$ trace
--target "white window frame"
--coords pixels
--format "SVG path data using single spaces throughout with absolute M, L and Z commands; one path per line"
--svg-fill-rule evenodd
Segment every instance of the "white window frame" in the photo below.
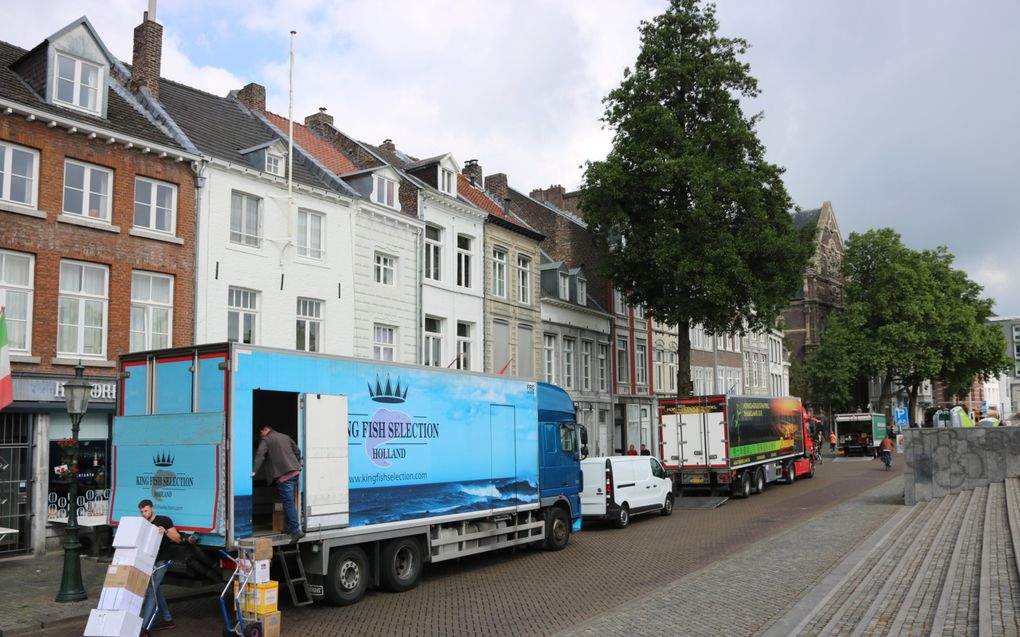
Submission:
M 54 104 L 93 114 L 102 114 L 105 99 L 106 73 L 106 66 L 81 59 L 63 52 L 56 52 L 53 61 L 53 83 L 52 98 Z M 61 57 L 74 62 L 74 78 L 61 78 L 60 73 L 60 65 Z M 96 76 L 97 85 L 93 87 L 84 84 L 82 78 L 84 66 L 94 67 L 97 71 Z M 74 85 L 70 102 L 59 97 L 61 82 L 70 82 Z M 84 87 L 95 91 L 95 103 L 93 108 L 81 103 Z
M 674 351 L 666 352 L 667 357 L 666 362 L 667 374 L 669 379 L 668 386 L 670 392 L 675 392 L 677 385 L 677 374 L 678 370 L 677 365 L 677 353 Z
M 544 381 L 548 383 L 555 383 L 556 374 L 555 373 L 555 364 L 557 336 L 554 334 L 543 334 L 543 369 Z
M 393 209 L 399 209 L 399 199 L 397 193 L 398 188 L 397 184 L 394 180 L 378 175 L 374 175 L 373 184 L 372 201 Z
M 628 315 L 628 309 L 627 298 L 625 294 L 619 290 L 614 288 L 614 293 L 615 313 L 621 315 Z
M 586 284 L 586 279 L 578 277 L 577 280 L 577 297 L 576 301 L 579 305 L 586 306 L 587 295 Z
M 635 383 L 638 385 L 647 385 L 648 381 L 648 349 L 647 340 L 638 338 L 635 341 Z
M 89 358 L 94 359 L 105 359 L 108 327 L 109 284 L 110 270 L 108 266 L 93 263 L 69 260 L 60 260 L 57 342 L 57 356 Z M 83 288 L 85 270 L 93 270 L 103 273 L 103 290 L 101 294 L 85 292 Z M 91 304 L 98 304 L 101 316 L 101 325 L 85 326 L 85 309 Z M 86 329 L 100 330 L 100 344 L 97 351 L 85 351 L 85 343 Z M 61 333 L 66 325 L 74 328 L 74 348 L 68 348 L 65 343 L 61 343 Z M 66 321 L 70 318 L 65 313 L 64 308 L 75 306 L 73 323 Z M 71 268 L 78 270 L 76 276 L 70 273 Z M 65 271 L 68 272 L 68 281 L 64 277 Z M 75 283 L 71 278 L 78 279 Z
M 569 300 L 569 274 L 565 272 L 558 272 L 558 297 L 562 300 Z
M 518 289 L 518 302 L 525 305 L 531 305 L 531 260 L 528 256 L 518 255 L 517 259 Z
M 69 159 L 65 159 L 63 189 L 63 202 L 62 209 L 63 213 L 107 224 L 111 224 L 111 218 L 114 174 L 112 170 L 93 164 Z M 82 211 L 69 210 L 68 191 L 73 190 L 77 192 L 77 188 L 72 189 L 68 184 L 68 170 L 72 166 L 81 169 L 83 173 L 82 178 L 81 199 Z M 101 175 L 106 178 L 106 193 L 93 191 L 95 183 Z M 92 197 L 101 197 L 101 206 L 96 215 L 92 215 L 91 201 Z
M 442 261 L 442 247 L 443 229 L 437 226 L 430 225 L 426 225 L 425 230 L 425 269 L 424 278 L 429 280 L 438 281 L 442 281 L 443 262 Z M 429 236 L 430 231 L 434 231 L 435 237 Z
M 454 367 L 460 370 L 471 371 L 472 357 L 474 324 L 458 320 L 457 325 L 457 349 L 456 353 L 457 357 Z
M 374 280 L 377 284 L 389 286 L 396 286 L 397 262 L 397 258 L 391 255 L 386 254 L 376 251 L 374 259 Z
M 129 351 L 143 351 L 168 348 L 173 346 L 173 326 L 174 276 L 165 274 L 136 270 L 132 272 L 131 305 L 131 316 L 129 320 Z M 168 298 L 164 300 L 155 299 L 153 293 L 153 282 L 159 280 L 167 282 Z M 155 314 L 165 311 L 167 331 L 158 338 L 155 329 L 156 319 Z M 141 311 L 142 327 L 141 331 L 135 329 L 135 311 Z M 149 290 L 148 294 L 143 295 L 141 289 L 135 284 L 146 278 L 146 286 Z M 141 342 L 136 342 L 136 335 L 141 338 Z
M 397 327 L 389 325 L 379 324 L 373 324 L 373 359 L 378 360 L 392 362 L 396 361 Z
M 0 249 L 0 306 L 6 306 L 7 312 L 8 336 L 9 340 L 8 344 L 11 353 L 27 354 L 31 353 L 34 298 L 34 278 L 35 256 L 31 254 Z M 27 261 L 27 281 L 16 281 L 11 273 L 10 261 L 15 259 Z M 11 299 L 16 296 L 20 297 L 21 301 L 19 305 L 25 312 L 15 316 L 11 315 L 12 304 Z M 11 336 L 12 332 L 24 334 L 23 342 L 14 341 Z M 11 330 L 13 324 L 18 330 Z
M 629 341 L 625 338 L 616 338 L 616 366 L 617 382 L 621 384 L 630 384 L 629 355 Z
M 323 319 L 323 309 L 325 304 L 324 300 L 304 297 L 298 297 L 296 301 L 295 338 L 295 346 L 298 351 L 322 352 Z M 302 343 L 298 340 L 300 334 Z
M 231 201 L 229 235 L 230 243 L 258 249 L 262 248 L 263 206 L 263 199 L 245 192 L 236 190 L 231 192 Z M 248 214 L 251 202 L 255 204 L 255 228 L 249 228 L 250 224 Z M 235 212 L 239 213 L 236 219 L 238 225 L 235 229 Z M 239 202 L 239 208 L 235 211 L 235 201 Z
M 423 351 L 422 364 L 426 366 L 442 367 L 443 345 L 443 330 L 445 321 L 441 318 L 432 316 L 426 316 L 424 322 L 424 328 Z M 430 329 L 430 321 L 434 322 L 433 325 L 436 329 Z
M 654 349 L 654 371 L 655 387 L 656 391 L 660 391 L 664 389 L 664 352 L 660 349 Z
M 575 366 L 576 344 L 576 339 L 569 337 L 562 338 L 562 370 L 563 384 L 566 389 L 575 389 Z
M 228 317 L 227 340 L 247 344 L 255 344 L 259 342 L 258 330 L 259 326 L 259 314 L 260 292 L 235 286 L 228 286 Z M 251 323 L 250 340 L 243 340 L 244 326 L 249 319 Z M 230 324 L 233 317 L 236 321 L 237 335 L 232 339 L 230 334 L 231 328 Z
M 609 375 L 608 371 L 609 367 L 610 344 L 605 342 L 599 342 L 597 345 L 597 360 L 598 390 L 601 392 L 607 392 L 609 388 Z
M 471 267 L 472 263 L 471 252 L 474 243 L 472 237 L 468 235 L 457 234 L 457 286 L 471 289 Z M 466 247 L 462 247 L 461 242 L 462 238 L 467 243 Z
M 0 193 L 0 200 L 7 203 L 32 209 L 38 209 L 38 180 L 40 156 L 39 151 L 0 140 Z M 31 157 L 31 175 L 15 175 L 13 171 L 14 153 L 23 153 Z M 26 190 L 28 197 L 28 201 L 20 201 L 11 198 L 11 182 L 16 179 L 25 180 L 28 184 Z
M 440 191 L 451 196 L 456 196 L 457 190 L 455 173 L 440 166 L 438 180 Z
M 297 213 L 296 238 L 297 254 L 302 257 L 318 261 L 324 260 L 325 232 L 325 214 L 305 209 L 299 209 Z
M 135 185 L 133 220 L 134 226 L 140 228 L 169 235 L 175 235 L 176 231 L 177 203 L 177 185 L 141 176 L 136 176 Z M 170 191 L 170 205 L 166 212 L 167 223 L 165 228 L 158 227 L 156 223 L 159 198 L 158 193 L 162 188 Z M 150 185 L 150 201 L 140 201 L 139 183 L 144 183 Z M 151 223 L 145 224 L 139 224 L 138 216 L 140 207 L 146 208 Z
M 265 172 L 278 176 L 285 176 L 285 168 L 284 157 L 279 154 L 266 151 L 265 156 Z
M 492 253 L 493 270 L 492 291 L 493 296 L 500 298 L 507 298 L 507 265 L 508 253 L 506 249 L 499 246 L 494 246 Z
M 592 387 L 592 362 L 594 342 L 590 340 L 586 340 L 582 339 L 581 344 L 581 388 L 585 391 L 590 391 Z

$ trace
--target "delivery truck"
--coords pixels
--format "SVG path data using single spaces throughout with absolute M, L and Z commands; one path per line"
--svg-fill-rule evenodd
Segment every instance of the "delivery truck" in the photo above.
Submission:
M 247 538 L 271 536 L 273 544 L 283 549 L 292 539 L 273 527 L 275 488 L 251 473 L 259 428 L 266 424 L 296 440 L 302 452 L 298 515 L 306 535 L 296 547 L 301 583 L 312 599 L 343 606 L 360 600 L 370 584 L 397 591 L 414 587 L 425 564 L 519 545 L 541 545 L 553 551 L 566 547 L 572 529 L 580 529 L 581 450 L 587 441 L 567 392 L 548 384 L 498 376 L 226 343 L 128 354 L 119 357 L 119 402 L 113 426 L 110 524 L 115 526 L 123 515 L 136 515 L 139 500 L 152 499 L 157 513 L 171 517 L 178 529 L 195 534 L 202 548 L 231 550 Z
M 813 477 L 815 468 L 813 441 L 808 433 L 800 400 L 793 397 L 731 396 L 714 395 L 662 400 L 659 408 L 663 465 L 673 476 L 675 488 L 682 494 L 694 490 L 727 491 L 733 496 L 745 498 L 764 490 L 766 484 L 781 479 L 792 483 L 798 476 Z
M 877 449 L 882 440 L 887 434 L 887 423 L 885 415 L 874 413 L 845 413 L 836 415 L 834 421 L 834 430 L 837 440 L 836 451 L 838 455 L 849 456 L 866 456 L 877 457 L 878 453 Z

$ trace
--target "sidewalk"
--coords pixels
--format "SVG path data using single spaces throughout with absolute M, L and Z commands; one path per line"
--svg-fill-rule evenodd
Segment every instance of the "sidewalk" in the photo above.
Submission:
M 41 557 L 29 556 L 0 559 L 0 605 L 4 609 L 0 616 L 0 637 L 22 634 L 85 618 L 97 604 L 108 564 L 99 562 L 94 558 L 85 557 L 81 559 L 82 583 L 89 597 L 81 602 L 58 603 L 55 598 L 60 587 L 64 556 L 63 550 L 55 550 Z M 187 598 L 197 594 L 210 595 L 211 588 L 195 589 L 164 585 L 163 591 L 168 600 Z

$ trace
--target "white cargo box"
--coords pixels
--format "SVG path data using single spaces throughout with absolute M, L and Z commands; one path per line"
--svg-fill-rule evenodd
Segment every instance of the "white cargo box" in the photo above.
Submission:
M 265 559 L 263 560 L 239 560 L 238 565 L 242 581 L 258 584 L 265 583 L 270 581 L 270 572 L 271 560 Z
M 140 616 L 144 597 L 124 588 L 103 588 L 100 594 L 98 605 L 98 610 L 119 610 L 126 611 L 131 614 Z
M 140 549 L 130 548 L 119 548 L 115 550 L 111 565 L 126 565 L 131 566 L 147 574 L 152 574 L 155 561 L 155 554 L 146 552 Z
M 114 548 L 138 548 L 148 553 L 157 554 L 162 537 L 157 527 L 141 517 L 125 516 L 120 519 L 112 544 Z
M 84 637 L 138 637 L 142 627 L 142 619 L 138 614 L 123 610 L 112 610 L 92 609 L 84 633 Z

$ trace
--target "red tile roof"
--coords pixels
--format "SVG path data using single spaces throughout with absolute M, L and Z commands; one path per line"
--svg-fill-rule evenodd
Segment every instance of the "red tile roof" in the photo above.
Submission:
M 302 148 L 335 174 L 341 175 L 357 171 L 357 169 L 350 159 L 329 143 L 319 137 L 307 127 L 294 121 L 294 143 Z M 288 121 L 285 117 L 266 111 L 265 114 L 272 124 L 286 136 L 288 129 Z
M 472 185 L 462 174 L 458 174 L 457 192 L 475 206 L 493 215 L 515 223 L 517 221 L 509 217 L 505 212 L 502 207 L 485 194 Z

